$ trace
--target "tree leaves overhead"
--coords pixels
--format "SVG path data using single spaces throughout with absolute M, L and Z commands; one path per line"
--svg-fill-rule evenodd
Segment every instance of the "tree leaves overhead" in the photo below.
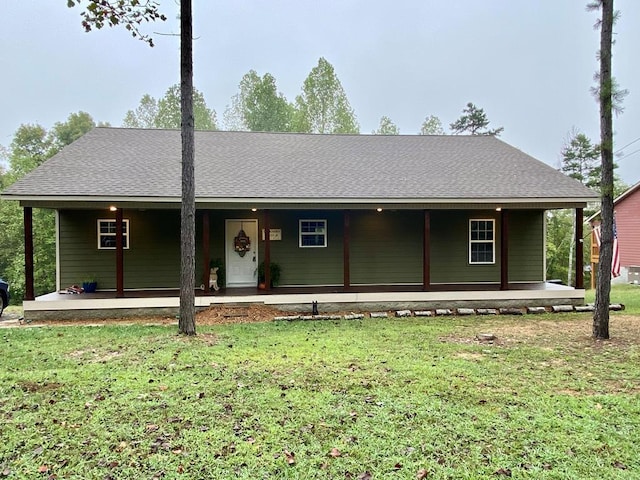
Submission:
M 503 126 L 493 130 L 488 128 L 489 122 L 483 109 L 476 107 L 473 103 L 469 102 L 463 111 L 463 115 L 457 120 L 449 125 L 453 134 L 487 135 L 494 136 L 499 136 L 504 129 Z
M 112 27 L 122 24 L 133 36 L 147 43 L 153 48 L 153 39 L 149 36 L 141 33 L 139 29 L 140 24 L 144 22 L 164 21 L 168 18 L 158 10 L 159 3 L 153 0 L 87 0 L 87 5 L 85 10 L 81 12 L 82 25 L 87 33 L 95 29 L 100 29 L 105 26 Z M 84 0 L 68 0 L 66 5 L 70 8 L 81 5 Z
M 302 92 L 296 99 L 296 113 L 294 122 L 295 130 L 300 132 L 332 134 L 339 133 L 359 133 L 359 128 L 354 111 L 351 107 L 343 88 L 331 64 L 325 58 L 320 58 L 317 66 L 313 68 L 303 84 Z

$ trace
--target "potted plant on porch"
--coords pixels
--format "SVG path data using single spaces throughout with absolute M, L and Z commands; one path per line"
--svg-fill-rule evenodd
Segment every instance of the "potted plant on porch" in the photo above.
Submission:
M 270 262 L 270 287 L 278 286 L 279 281 L 281 272 L 281 268 L 278 264 L 274 262 Z M 266 288 L 265 269 L 264 261 L 259 264 L 258 269 L 258 287 L 262 289 Z
M 85 293 L 93 293 L 96 291 L 97 287 L 97 281 L 95 277 L 93 276 L 89 276 L 84 279 L 82 283 L 82 287 Z

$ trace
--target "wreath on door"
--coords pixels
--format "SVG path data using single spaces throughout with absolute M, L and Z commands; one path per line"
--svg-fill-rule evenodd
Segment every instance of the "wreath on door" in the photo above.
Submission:
M 240 257 L 244 257 L 247 251 L 251 251 L 251 242 L 250 238 L 246 235 L 241 222 L 241 228 L 237 235 L 234 239 L 234 248 L 235 252 L 237 252 Z

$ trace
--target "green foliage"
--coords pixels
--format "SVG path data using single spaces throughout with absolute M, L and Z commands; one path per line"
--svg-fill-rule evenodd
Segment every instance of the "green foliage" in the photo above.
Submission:
M 158 107 L 157 114 L 154 120 L 154 127 L 168 129 L 180 128 L 181 122 L 181 110 L 180 106 L 181 92 L 179 84 L 175 84 L 168 89 L 164 97 L 158 100 L 157 107 Z M 217 130 L 215 110 L 208 108 L 203 94 L 194 88 L 193 95 L 193 104 L 194 124 L 196 130 Z
M 1 175 L 0 187 L 6 188 L 40 165 L 62 148 L 93 128 L 95 124 L 91 116 L 84 112 L 70 114 L 66 122 L 58 122 L 48 131 L 39 125 L 21 125 L 15 133 L 7 154 L 9 159 L 9 170 Z M 0 217 L 4 223 L 0 231 L 0 273 L 11 285 L 12 303 L 21 303 L 25 292 L 23 208 L 16 202 L 0 199 Z M 34 276 L 35 295 L 40 295 L 54 291 L 56 286 L 55 282 L 56 254 L 55 216 L 52 210 L 33 208 Z
M 267 73 L 260 77 L 254 70 L 250 70 L 242 79 L 239 85 L 239 93 L 232 98 L 232 104 L 225 113 L 225 122 L 230 130 L 242 130 L 272 132 L 284 132 L 291 131 L 294 107 L 287 101 L 283 94 L 278 92 L 275 79 L 271 74 Z
M 143 95 L 136 110 L 128 110 L 122 123 L 122 127 L 135 128 L 146 128 L 179 129 L 181 124 L 181 108 L 180 103 L 181 97 L 180 84 L 175 84 L 169 88 L 161 99 L 157 100 L 148 94 Z M 195 128 L 199 130 L 217 130 L 216 113 L 213 109 L 208 108 L 203 94 L 194 88 L 193 97 L 194 116 Z
M 132 128 L 155 128 L 155 121 L 158 114 L 158 103 L 156 99 L 148 94 L 144 94 L 138 106 L 135 110 L 128 110 L 122 124 L 123 127 Z
M 348 133 L 359 133 L 359 125 L 342 86 L 331 64 L 325 59 L 321 57 L 317 66 L 313 68 L 303 84 L 302 92 L 296 99 L 296 110 L 294 118 L 294 130 L 299 132 L 331 134 Z
M 428 115 L 425 119 L 421 127 L 419 134 L 422 135 L 444 135 L 445 133 L 441 122 L 439 118 L 433 115 Z
M 86 32 L 96 29 L 100 29 L 106 26 L 112 27 L 122 24 L 132 35 L 147 43 L 153 48 L 153 39 L 149 36 L 141 33 L 139 29 L 140 24 L 144 22 L 165 21 L 167 17 L 158 11 L 159 3 L 153 0 L 87 0 L 88 5 L 85 10 L 81 12 L 82 21 L 82 25 Z M 81 4 L 83 0 L 67 0 L 67 6 L 70 8 Z
M 275 262 L 270 262 L 270 282 L 271 286 L 277 286 L 279 282 L 281 274 L 281 268 L 279 264 Z M 259 263 L 258 270 L 258 283 L 264 283 L 266 278 L 265 275 L 265 265 L 264 261 Z
M 454 135 L 455 134 L 486 135 L 495 136 L 499 136 L 505 128 L 502 127 L 493 130 L 488 128 L 489 122 L 483 109 L 476 107 L 473 103 L 469 102 L 463 110 L 463 115 L 457 120 L 449 125 Z
M 585 134 L 573 129 L 561 151 L 562 159 L 561 171 L 572 178 L 574 178 L 590 188 L 599 189 L 601 168 L 600 163 L 600 149 L 599 145 L 593 145 L 590 140 Z
M 200 335 L 191 339 L 175 335 L 175 327 L 123 326 L 10 329 L 3 332 L 4 349 L 0 359 L 0 414 L 3 440 L 0 444 L 0 472 L 12 479 L 51 478 L 231 478 L 326 479 L 330 478 L 465 479 L 521 478 L 552 479 L 618 479 L 639 477 L 637 380 L 640 376 L 637 329 L 625 334 L 625 342 L 592 342 L 588 337 L 588 315 L 544 316 L 543 322 L 504 317 L 489 319 L 485 317 L 305 322 L 199 326 Z M 493 345 L 475 341 L 478 332 L 495 332 L 500 340 Z
M 396 124 L 394 124 L 390 118 L 386 116 L 382 116 L 380 120 L 380 124 L 377 130 L 372 131 L 372 134 L 381 135 L 399 135 L 400 131 Z

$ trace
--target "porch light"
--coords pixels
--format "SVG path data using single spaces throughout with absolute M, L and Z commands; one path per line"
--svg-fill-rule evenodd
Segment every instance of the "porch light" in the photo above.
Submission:
M 251 208 L 252 213 L 253 212 L 256 212 L 257 210 L 257 208 L 253 207 L 255 208 Z
M 497 212 L 501 212 L 502 208 L 501 207 L 497 207 L 496 210 Z
M 117 207 L 112 205 L 112 206 L 109 207 L 109 210 L 113 212 L 117 211 Z
M 382 212 L 383 210 L 383 209 L 379 207 L 375 210 L 378 212 Z

